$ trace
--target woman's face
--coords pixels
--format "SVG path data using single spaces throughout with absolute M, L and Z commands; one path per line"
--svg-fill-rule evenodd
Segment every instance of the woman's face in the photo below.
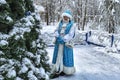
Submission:
M 63 16 L 64 21 L 69 21 L 69 17 L 65 16 Z

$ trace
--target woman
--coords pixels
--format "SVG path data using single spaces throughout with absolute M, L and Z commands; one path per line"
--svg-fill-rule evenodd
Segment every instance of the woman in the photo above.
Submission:
M 75 35 L 75 28 L 74 24 L 72 20 L 72 15 L 70 11 L 68 10 L 67 10 L 63 13 L 62 14 L 62 20 L 60 20 L 58 28 L 55 30 L 55 38 L 56 38 L 54 51 L 52 63 L 53 63 L 52 69 L 52 73 L 53 73 L 51 77 L 52 78 L 58 77 L 60 75 L 70 75 L 74 73 L 75 71 L 74 65 L 73 52 L 73 46 L 71 42 L 72 38 L 73 39 Z

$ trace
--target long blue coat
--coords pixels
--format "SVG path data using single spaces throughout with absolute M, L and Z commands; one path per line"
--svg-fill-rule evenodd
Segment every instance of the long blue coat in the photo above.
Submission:
M 73 67 L 74 65 L 73 52 L 73 48 L 68 47 L 64 44 L 62 45 L 64 46 L 63 53 L 63 65 L 67 67 Z M 56 55 L 58 55 L 59 43 L 56 42 L 55 44 L 53 58 L 52 63 L 55 64 L 57 59 L 57 57 L 60 57 Z M 70 21 L 67 25 L 65 32 L 65 34 L 68 34 L 70 30 L 73 25 L 73 21 Z M 61 21 L 58 28 L 59 28 L 58 31 L 58 33 L 60 33 L 63 23 L 62 21 Z

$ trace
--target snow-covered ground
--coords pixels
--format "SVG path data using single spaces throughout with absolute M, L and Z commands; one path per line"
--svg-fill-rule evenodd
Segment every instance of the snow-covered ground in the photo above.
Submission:
M 108 53 L 109 54 L 105 54 L 105 53 L 101 51 L 105 49 L 101 47 L 99 47 L 88 45 L 78 45 L 80 46 L 75 46 L 74 49 L 74 60 L 76 69 L 76 73 L 74 75 L 70 76 L 61 76 L 57 78 L 51 80 L 120 80 L 120 58 L 113 56 Z M 50 62 L 52 61 L 53 49 L 55 48 L 51 47 L 48 47 L 47 50 L 50 57 Z M 120 56 L 119 53 L 118 56 Z

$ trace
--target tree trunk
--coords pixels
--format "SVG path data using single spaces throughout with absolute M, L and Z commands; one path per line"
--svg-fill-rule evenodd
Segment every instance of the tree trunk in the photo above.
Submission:
M 87 0 L 85 1 L 85 5 L 83 17 L 82 29 L 83 31 L 85 26 L 86 20 L 87 8 Z
M 49 25 L 49 16 L 48 7 L 46 3 L 46 15 L 45 16 L 46 20 L 46 24 Z
M 109 29 L 109 33 L 114 33 L 115 30 L 113 17 L 112 15 L 109 19 L 109 24 L 108 25 Z
M 80 30 L 80 7 L 79 9 L 80 5 L 80 0 L 78 0 L 77 13 L 78 17 L 77 15 L 78 19 L 78 30 Z M 82 4 L 81 3 L 81 5 L 82 5 Z

